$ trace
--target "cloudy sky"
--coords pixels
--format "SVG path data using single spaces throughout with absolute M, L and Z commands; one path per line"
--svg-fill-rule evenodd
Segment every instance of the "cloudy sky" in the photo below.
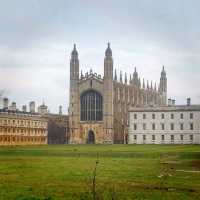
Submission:
M 51 112 L 58 112 L 58 106 L 63 104 L 63 109 L 66 114 L 69 100 L 69 64 L 70 54 L 74 43 L 76 42 L 79 55 L 81 69 L 85 72 L 91 68 L 98 73 L 103 73 L 103 64 L 104 54 L 108 40 L 111 44 L 113 52 L 114 66 L 118 72 L 121 70 L 132 74 L 136 65 L 140 77 L 158 82 L 160 77 L 160 73 L 163 65 L 165 66 L 168 79 L 168 96 L 176 99 L 177 104 L 184 104 L 187 97 L 191 97 L 194 104 L 200 104 L 200 28 L 199 24 L 200 14 L 200 1 L 198 0 L 126 0 L 54 0 L 0 0 L 0 91 L 12 101 L 16 101 L 19 106 L 26 104 L 32 100 L 36 101 L 37 105 L 41 104 L 43 100 L 48 105 Z

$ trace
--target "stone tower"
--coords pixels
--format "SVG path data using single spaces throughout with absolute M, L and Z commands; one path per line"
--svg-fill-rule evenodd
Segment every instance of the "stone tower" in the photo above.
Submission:
M 164 67 L 165 66 L 163 66 L 160 79 L 160 86 L 161 100 L 161 105 L 166 105 L 167 103 L 167 80 L 166 73 Z
M 103 110 L 104 132 L 104 136 L 106 142 L 107 140 L 107 143 L 113 143 L 113 120 L 113 64 L 112 51 L 110 47 L 110 45 L 108 42 L 108 46 L 105 52 L 104 65 L 104 81 L 103 85 L 104 99 Z
M 79 132 L 78 128 L 79 124 L 79 102 L 79 89 L 78 85 L 79 79 L 79 64 L 78 53 L 76 49 L 76 45 L 74 43 L 74 47 L 73 50 L 71 54 L 70 65 L 70 92 L 69 97 L 70 95 L 69 104 L 69 122 L 71 139 L 70 143 L 75 143 L 74 139 L 75 140 L 79 140 Z

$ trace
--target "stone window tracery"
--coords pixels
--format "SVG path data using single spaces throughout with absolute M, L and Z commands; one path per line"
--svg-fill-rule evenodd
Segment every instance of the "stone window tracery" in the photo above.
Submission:
M 103 99 L 100 93 L 97 92 L 93 90 L 88 90 L 90 91 L 87 91 L 82 94 L 80 99 L 81 99 L 80 105 L 81 107 L 81 121 L 102 121 L 103 115 Z

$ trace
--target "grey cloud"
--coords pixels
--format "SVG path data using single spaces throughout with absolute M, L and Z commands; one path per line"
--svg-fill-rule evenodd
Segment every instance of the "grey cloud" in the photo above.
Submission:
M 105 0 L 98 1 L 88 0 L 61 0 L 57 1 L 51 0 L 45 0 L 41 1 L 37 0 L 8 0 L 6 1 L 0 0 L 1 5 L 0 10 L 0 83 L 2 87 L 8 85 L 9 94 L 12 98 L 16 98 L 19 102 L 23 102 L 30 97 L 37 96 L 38 102 L 42 97 L 40 96 L 46 96 L 53 111 L 57 111 L 57 105 L 63 103 L 67 108 L 68 100 L 69 59 L 72 45 L 76 41 L 79 53 L 81 68 L 85 71 L 91 67 L 99 73 L 103 73 L 103 59 L 107 41 L 110 41 L 112 46 L 115 66 L 118 70 L 129 71 L 133 71 L 133 67 L 137 65 L 142 77 L 146 79 L 159 80 L 160 72 L 162 65 L 166 65 L 169 83 L 169 95 L 175 96 L 180 103 L 185 102 L 185 96 L 189 95 L 194 96 L 195 102 L 199 101 L 198 90 L 195 86 L 200 78 L 200 59 L 199 55 L 200 49 L 200 28 L 198 25 L 200 3 L 198 0 L 171 0 L 167 1 L 153 0 L 134 0 L 119 1 L 113 0 L 109 1 Z M 25 75 L 29 76 L 29 80 L 32 84 L 25 86 L 20 85 L 20 73 L 16 74 L 14 82 L 10 84 L 10 78 L 1 77 L 9 67 L 11 74 L 20 70 L 24 71 Z M 33 83 L 40 82 L 39 78 L 43 79 L 49 83 L 39 89 Z M 41 75 L 31 77 L 30 73 L 35 70 Z M 51 88 L 57 91 L 56 97 L 51 93 Z M 15 92 L 12 85 L 18 85 L 19 89 Z

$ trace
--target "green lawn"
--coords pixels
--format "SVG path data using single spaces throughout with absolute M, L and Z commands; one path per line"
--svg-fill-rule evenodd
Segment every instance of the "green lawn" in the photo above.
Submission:
M 136 199 L 140 200 L 145 199 L 150 199 L 154 200 L 159 199 L 173 200 L 192 199 L 200 199 L 200 145 L 57 145 L 55 146 L 28 146 L 6 147 L 0 147 L 0 200 L 26 200 L 24 199 L 41 200 L 48 199 L 54 200 L 69 199 L 93 199 L 92 192 L 92 186 L 93 174 L 97 159 L 98 161 L 96 174 L 96 199 L 101 200 L 111 200 Z

